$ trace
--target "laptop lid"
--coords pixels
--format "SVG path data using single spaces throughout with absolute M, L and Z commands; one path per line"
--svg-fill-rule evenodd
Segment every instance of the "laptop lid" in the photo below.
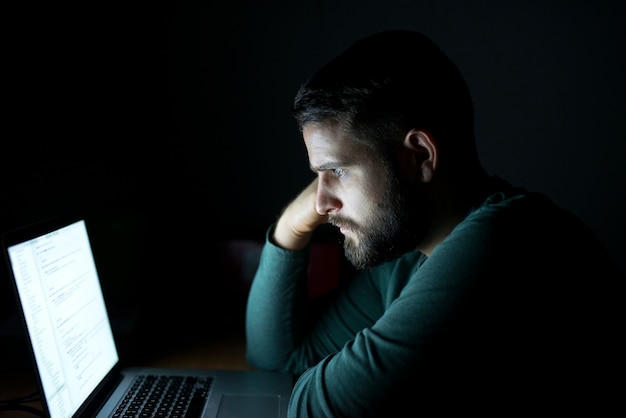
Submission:
M 87 407 L 88 402 L 93 399 L 97 389 L 101 389 L 117 372 L 119 358 L 108 316 L 90 243 L 85 220 L 77 216 L 59 217 L 8 233 L 3 236 L 3 245 L 29 341 L 45 411 L 51 417 L 70 416 Z

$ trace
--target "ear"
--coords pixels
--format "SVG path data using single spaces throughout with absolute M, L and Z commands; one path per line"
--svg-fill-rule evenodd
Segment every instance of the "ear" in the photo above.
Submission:
M 432 181 L 438 164 L 438 150 L 436 142 L 431 134 L 422 130 L 412 129 L 405 136 L 402 146 L 402 154 L 404 154 L 403 162 L 410 171 L 411 177 L 417 181 L 426 183 Z

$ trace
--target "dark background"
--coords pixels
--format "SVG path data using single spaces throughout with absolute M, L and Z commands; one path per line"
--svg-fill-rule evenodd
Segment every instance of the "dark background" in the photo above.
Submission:
M 288 111 L 297 88 L 312 72 L 359 37 L 387 28 L 417 29 L 431 36 L 461 68 L 472 90 L 476 109 L 476 130 L 481 157 L 487 170 L 517 184 L 545 193 L 589 223 L 625 271 L 626 159 L 626 5 L 623 1 L 539 0 L 513 1 L 364 1 L 316 0 L 281 2 L 235 0 L 228 2 L 82 2 L 71 5 L 30 5 L 5 7 L 3 24 L 8 30 L 4 58 L 5 126 L 0 153 L 2 160 L 0 226 L 2 230 L 69 211 L 88 212 L 105 291 L 116 316 L 134 319 L 138 311 L 147 334 L 161 327 L 183 335 L 212 332 L 207 320 L 214 316 L 219 326 L 241 325 L 243 302 L 236 292 L 215 243 L 230 239 L 260 240 L 280 210 L 311 178 L 304 146 Z M 15 308 L 3 269 L 0 300 L 4 335 L 20 333 L 13 320 Z M 180 318 L 189 311 L 195 315 L 188 323 Z M 189 246 L 188 238 L 201 244 L 196 251 Z

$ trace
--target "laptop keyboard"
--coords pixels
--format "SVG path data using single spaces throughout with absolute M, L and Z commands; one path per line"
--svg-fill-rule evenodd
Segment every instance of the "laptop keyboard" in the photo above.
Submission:
M 137 377 L 126 396 L 112 416 L 116 418 L 184 418 L 193 418 L 200 417 L 211 387 L 212 381 L 210 377 L 202 378 L 179 376 L 143 375 Z

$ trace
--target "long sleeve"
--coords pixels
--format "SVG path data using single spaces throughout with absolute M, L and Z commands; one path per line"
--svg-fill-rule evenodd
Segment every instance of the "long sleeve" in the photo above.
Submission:
M 288 251 L 275 246 L 267 239 L 261 254 L 258 269 L 252 282 L 247 302 L 246 315 L 247 360 L 254 367 L 271 370 L 289 370 L 289 359 L 298 342 L 298 338 L 306 329 L 307 313 L 309 306 L 306 284 L 307 263 L 309 258 L 308 249 L 300 251 Z
M 581 390 L 581 369 L 572 369 L 571 364 L 599 341 L 591 338 L 581 341 L 580 335 L 604 337 L 590 311 L 579 312 L 580 300 L 593 301 L 590 297 L 616 276 L 606 277 L 591 286 L 588 281 L 576 281 L 577 274 L 597 274 L 601 264 L 611 264 L 603 255 L 595 254 L 590 259 L 573 257 L 571 253 L 590 243 L 586 230 L 542 199 L 495 196 L 458 225 L 428 258 L 416 251 L 408 253 L 396 260 L 360 272 L 320 311 L 312 309 L 305 290 L 307 251 L 292 253 L 266 244 L 249 298 L 247 324 L 249 361 L 255 366 L 290 371 L 299 376 L 293 391 L 289 409 L 289 417 L 369 417 L 390 416 L 395 408 L 412 410 L 411 416 L 469 410 L 494 412 L 504 405 L 522 405 L 530 409 L 547 401 L 561 404 L 553 390 L 556 384 L 567 393 Z M 570 255 L 567 263 L 555 250 L 554 246 Z M 527 399 L 529 380 L 532 384 L 532 400 Z

